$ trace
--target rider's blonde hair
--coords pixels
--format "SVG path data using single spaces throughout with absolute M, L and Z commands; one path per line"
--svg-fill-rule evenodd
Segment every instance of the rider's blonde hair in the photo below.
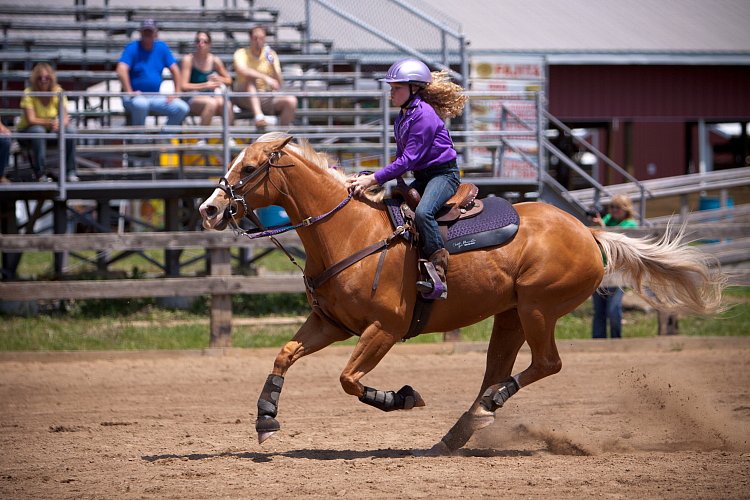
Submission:
M 461 114 L 468 97 L 463 94 L 464 89 L 451 81 L 446 70 L 440 71 L 432 72 L 432 82 L 421 90 L 421 94 L 424 101 L 431 105 L 441 119 L 453 118 Z

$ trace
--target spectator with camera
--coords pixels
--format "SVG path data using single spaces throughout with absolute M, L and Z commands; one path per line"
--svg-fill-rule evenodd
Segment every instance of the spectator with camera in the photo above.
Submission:
M 622 312 L 622 301 L 625 292 L 620 286 L 602 286 L 592 295 L 594 314 L 592 324 L 592 335 L 594 339 L 607 338 L 607 322 L 609 325 L 611 338 L 621 338 Z M 598 209 L 590 216 L 593 223 L 602 227 L 638 227 L 637 223 L 633 216 L 633 205 L 630 199 L 624 195 L 617 195 L 612 198 L 609 208 L 609 213 L 602 216 Z

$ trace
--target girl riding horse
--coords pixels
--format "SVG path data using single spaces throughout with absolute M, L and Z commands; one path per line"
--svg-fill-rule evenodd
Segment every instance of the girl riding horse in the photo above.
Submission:
M 432 73 L 423 62 L 413 59 L 404 59 L 393 64 L 382 81 L 390 83 L 392 104 L 401 108 L 394 122 L 394 133 L 397 145 L 397 159 L 374 174 L 351 177 L 346 183 L 357 196 L 369 188 L 396 178 L 408 171 L 413 171 L 414 180 L 411 186 L 419 192 L 421 199 L 415 211 L 415 222 L 419 235 L 422 253 L 433 265 L 439 278 L 434 282 L 423 280 L 417 281 L 417 288 L 426 299 L 447 299 L 447 288 L 448 252 L 444 246 L 435 217 L 436 213 L 456 192 L 460 182 L 454 145 L 443 120 L 459 115 L 467 98 L 461 94 L 463 89 L 449 81 L 445 71 Z

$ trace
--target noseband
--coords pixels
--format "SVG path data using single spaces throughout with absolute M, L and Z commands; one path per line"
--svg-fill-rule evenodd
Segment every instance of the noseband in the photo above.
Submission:
M 217 187 L 225 193 L 230 201 L 227 210 L 229 213 L 225 215 L 232 226 L 236 230 L 240 229 L 234 220 L 233 216 L 237 214 L 237 205 L 241 203 L 249 219 L 259 227 L 264 228 L 254 211 L 249 208 L 244 197 L 244 192 L 255 187 L 267 177 L 271 167 L 291 167 L 295 164 L 283 165 L 276 164 L 282 155 L 281 151 L 273 151 L 265 161 L 258 167 L 234 185 L 230 184 L 227 178 L 223 175 L 220 179 Z M 282 192 L 273 182 L 269 176 L 269 180 L 276 189 Z M 254 181 L 252 185 L 249 184 Z

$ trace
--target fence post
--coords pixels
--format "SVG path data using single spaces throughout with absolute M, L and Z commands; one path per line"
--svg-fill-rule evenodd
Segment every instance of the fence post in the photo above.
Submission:
M 461 341 L 461 330 L 459 329 L 455 329 L 453 330 L 447 331 L 443 333 L 443 342 L 457 342 Z
M 67 234 L 67 201 L 64 199 L 59 200 L 53 200 L 53 218 L 54 234 Z M 64 271 L 68 264 L 69 251 L 63 251 L 61 252 L 54 252 L 54 272 L 57 279 L 61 279 L 63 275 Z
M 679 335 L 679 323 L 677 314 L 661 311 L 657 311 L 658 329 L 658 336 L 667 335 Z
M 214 348 L 231 347 L 231 334 L 232 312 L 231 295 L 224 293 L 222 294 L 212 294 L 211 299 L 210 328 L 210 336 L 209 347 Z M 227 276 L 231 275 L 231 259 L 230 248 L 225 247 L 221 248 L 212 248 L 209 250 L 210 268 L 210 272 L 211 276 Z

